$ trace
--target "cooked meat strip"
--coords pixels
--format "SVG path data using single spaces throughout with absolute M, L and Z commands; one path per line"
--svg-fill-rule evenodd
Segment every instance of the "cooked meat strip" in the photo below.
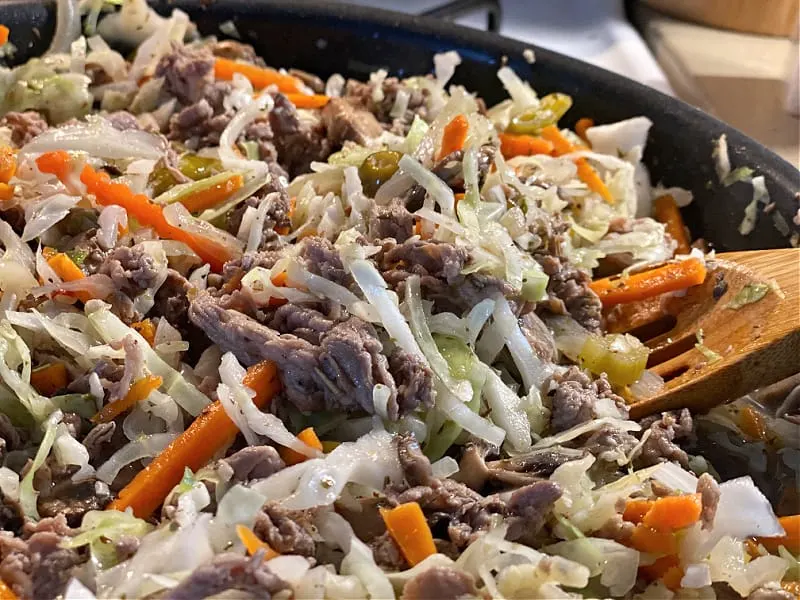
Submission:
M 627 408 L 622 398 L 614 393 L 605 375 L 595 380 L 575 366 L 571 366 L 564 374 L 554 376 L 555 390 L 549 394 L 552 414 L 550 424 L 551 430 L 555 433 L 560 432 L 597 417 L 596 404 L 601 400 L 613 402 L 622 416 L 627 416 Z
M 449 567 L 437 566 L 425 570 L 412 578 L 405 584 L 401 598 L 403 600 L 455 600 L 481 596 L 476 587 L 474 579 L 468 573 Z

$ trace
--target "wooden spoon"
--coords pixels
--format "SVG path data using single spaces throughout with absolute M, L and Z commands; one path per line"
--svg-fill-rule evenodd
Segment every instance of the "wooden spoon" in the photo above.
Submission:
M 707 262 L 708 273 L 703 284 L 690 288 L 684 296 L 668 295 L 614 308 L 607 315 L 609 332 L 629 332 L 640 338 L 651 350 L 647 369 L 665 379 L 665 387 L 651 397 L 633 397 L 630 408 L 632 418 L 640 418 L 653 413 L 685 407 L 702 413 L 719 404 L 780 380 L 800 371 L 800 248 L 722 253 Z M 764 291 L 763 285 L 769 286 L 761 299 L 736 308 L 731 307 L 732 301 L 753 290 Z M 703 340 L 702 346 L 698 346 L 698 332 Z

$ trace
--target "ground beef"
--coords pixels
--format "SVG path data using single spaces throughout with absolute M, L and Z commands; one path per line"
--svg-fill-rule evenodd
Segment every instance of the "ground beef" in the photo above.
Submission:
M 232 40 L 224 40 L 210 44 L 210 50 L 214 56 L 234 60 L 238 60 L 254 64 L 261 66 L 265 66 L 262 58 L 257 55 L 252 45 Z
M 96 272 L 109 276 L 114 284 L 117 291 L 130 297 L 134 298 L 141 292 L 156 285 L 163 271 L 163 267 L 159 266 L 152 255 L 146 252 L 142 243 L 131 247 L 121 246 L 114 248 L 106 257 Z
M 626 546 L 631 538 L 636 527 L 634 523 L 624 520 L 621 514 L 616 514 L 611 518 L 597 531 L 593 535 L 600 538 L 609 539 L 616 541 Z
M 429 366 L 423 362 L 419 356 L 410 354 L 406 352 L 398 346 L 393 349 L 389 357 L 389 369 L 394 378 L 397 389 L 397 403 L 401 413 L 409 412 L 418 406 L 429 407 L 433 405 L 434 398 L 433 381 L 433 374 Z
M 324 161 L 331 152 L 331 146 L 329 140 L 325 137 L 324 128 L 321 123 L 314 126 L 308 123 L 300 121 L 295 107 L 284 94 L 279 93 L 275 96 L 273 109 L 269 112 L 269 121 L 274 137 L 274 143 L 277 150 L 279 163 L 288 173 L 292 177 L 309 171 L 311 162 L 316 161 Z
M 188 317 L 189 301 L 189 292 L 194 289 L 185 277 L 173 269 L 168 269 L 166 278 L 156 293 L 154 299 L 154 305 L 150 312 L 164 318 L 181 333 L 182 339 L 195 341 L 192 331 L 193 327 Z
M 702 529 L 710 529 L 713 525 L 721 493 L 719 486 L 714 478 L 709 473 L 703 473 L 698 479 L 696 491 L 701 494 L 701 504 L 702 508 L 701 515 Z
M 5 114 L 0 121 L 0 127 L 9 127 L 11 130 L 11 138 L 13 143 L 18 147 L 22 147 L 49 128 L 47 122 L 41 114 L 35 111 L 15 112 L 12 111 Z
M 25 521 L 22 509 L 19 502 L 7 496 L 0 490 L 0 530 L 5 531 L 18 532 Z
M 288 230 L 290 223 L 288 216 L 290 206 L 289 197 L 283 189 L 279 192 L 271 192 L 259 197 L 253 196 L 237 207 L 229 215 L 226 225 L 230 234 L 237 235 L 240 228 L 243 215 L 249 206 L 257 210 L 262 203 L 266 203 L 266 212 L 264 221 L 262 225 L 262 234 L 256 250 L 279 249 L 282 244 L 275 230 L 281 231 L 285 234 Z
M 74 550 L 59 547 L 64 535 L 46 529 L 34 532 L 28 539 L 6 537 L 5 532 L 0 532 L 0 577 L 19 598 L 41 600 L 55 598 L 63 593 L 75 567 L 85 562 L 86 558 Z
M 425 570 L 412 578 L 405 584 L 401 598 L 403 600 L 456 600 L 460 598 L 480 597 L 473 578 L 469 574 L 457 569 L 443 566 L 436 566 Z
M 112 439 L 116 430 L 116 423 L 112 421 L 108 423 L 99 423 L 92 428 L 83 440 L 82 443 L 86 448 L 90 458 L 90 462 L 94 465 L 97 465 L 98 461 L 103 455 L 104 448 Z
M 596 293 L 590 289 L 591 275 L 588 271 L 574 267 L 567 259 L 547 254 L 538 254 L 534 256 L 550 279 L 547 286 L 548 300 L 545 308 L 557 314 L 568 314 L 589 331 L 596 332 L 600 331 L 602 323 L 602 304 Z
M 649 425 L 650 435 L 643 445 L 641 453 L 638 457 L 638 462 L 645 466 L 649 466 L 663 462 L 674 461 L 680 463 L 683 467 L 688 467 L 688 455 L 673 441 L 687 436 L 692 432 L 693 426 L 691 415 L 687 409 L 682 409 L 679 415 L 671 412 L 666 412 Z M 643 429 L 647 428 L 645 423 Z
M 318 346 L 321 344 L 324 334 L 328 333 L 334 326 L 334 322 L 318 311 L 307 307 L 285 303 L 276 310 L 267 324 L 270 328 L 283 334 L 292 334 Z
M 307 269 L 312 273 L 318 275 L 345 287 L 351 287 L 354 283 L 353 279 L 346 271 L 340 256 L 338 252 L 331 242 L 325 238 L 314 236 L 303 239 L 298 245 L 298 255 L 304 262 Z
M 115 129 L 119 131 L 134 130 L 140 129 L 140 127 L 136 117 L 127 111 L 122 110 L 120 111 L 116 111 L 107 115 L 106 118 L 112 126 Z
M 72 465 L 65 467 L 50 464 L 49 460 L 37 470 L 34 477 L 35 487 L 39 492 L 37 504 L 40 517 L 55 517 L 60 515 L 64 516 L 71 527 L 78 527 L 87 512 L 95 510 L 103 510 L 111 500 L 110 490 L 104 483 L 89 479 L 78 482 L 72 482 L 72 476 L 79 467 Z
M 248 598 L 264 600 L 268 600 L 281 591 L 291 589 L 290 585 L 269 570 L 260 554 L 251 557 L 229 554 L 222 554 L 214 557 L 211 563 L 197 568 L 177 586 L 171 589 L 163 596 L 163 600 L 195 600 L 217 595 L 228 590 L 235 590 L 246 593 Z
M 554 504 L 562 496 L 562 491 L 559 485 L 554 482 L 544 480 L 535 482 L 512 492 L 506 507 L 508 518 L 509 529 L 506 535 L 507 539 L 531 545 L 535 544 L 536 536 L 545 524 Z
M 423 454 L 419 444 L 411 434 L 396 436 L 395 443 L 397 447 L 398 456 L 404 475 L 406 481 L 409 486 L 430 485 L 435 482 L 432 472 L 430 460 Z
M 203 98 L 207 87 L 214 82 L 214 59 L 212 53 L 206 48 L 189 47 L 182 44 L 173 43 L 172 50 L 161 58 L 156 66 L 155 77 L 165 77 L 164 87 L 167 92 L 176 97 L 184 105 L 194 104 Z
M 398 134 L 405 135 L 416 114 L 427 121 L 426 100 L 430 92 L 426 89 L 413 89 L 406 86 L 394 77 L 389 77 L 377 85 L 373 82 L 366 83 L 354 80 L 347 80 L 343 94 L 345 98 L 364 107 L 375 115 L 377 119 Z M 390 114 L 394 106 L 397 94 L 401 90 L 405 90 L 409 95 L 409 99 L 405 113 L 397 118 L 392 118 Z M 375 94 L 375 89 L 379 85 L 379 93 Z
M 596 404 L 600 401 L 610 401 L 614 403 L 619 411 L 622 418 L 626 418 L 628 411 L 623 399 L 614 393 L 605 375 L 595 380 L 575 366 L 571 366 L 564 374 L 554 376 L 555 388 L 549 395 L 551 403 L 551 416 L 550 429 L 554 433 L 566 430 L 596 417 Z
M 382 240 L 386 238 L 391 238 L 401 244 L 414 235 L 415 216 L 405 207 L 405 201 L 401 198 L 394 198 L 387 206 L 378 206 L 370 213 L 368 226 L 369 238 L 373 240 Z
M 241 482 L 268 477 L 284 468 L 285 464 L 274 447 L 266 445 L 262 446 L 248 446 L 221 460 L 233 470 L 233 482 Z
M 610 462 L 614 461 L 622 455 L 628 456 L 638 442 L 637 438 L 630 434 L 611 425 L 604 425 L 590 436 L 581 446 L 586 450 L 600 459 Z
M 370 540 L 366 543 L 372 551 L 375 562 L 381 567 L 387 570 L 394 571 L 401 571 L 408 568 L 408 564 L 399 547 L 392 536 L 388 532 L 384 532 Z
M 373 139 L 381 135 L 383 129 L 373 114 L 362 107 L 356 106 L 342 98 L 331 98 L 321 112 L 321 117 L 326 129 L 328 139 L 333 146 L 340 146 L 346 141 L 352 141 L 360 145 L 366 145 Z
M 533 312 L 527 312 L 519 318 L 519 323 L 521 331 L 531 346 L 535 354 L 541 359 L 546 362 L 555 362 L 558 355 L 554 337 L 552 333 L 540 318 Z
M 792 593 L 784 589 L 777 583 L 767 583 L 757 588 L 748 595 L 747 600 L 796 600 L 796 596 Z
M 266 504 L 256 518 L 253 528 L 254 533 L 270 545 L 273 549 L 281 554 L 296 554 L 304 556 L 313 556 L 315 551 L 315 543 L 311 533 L 311 514 L 307 511 L 287 511 L 274 502 Z

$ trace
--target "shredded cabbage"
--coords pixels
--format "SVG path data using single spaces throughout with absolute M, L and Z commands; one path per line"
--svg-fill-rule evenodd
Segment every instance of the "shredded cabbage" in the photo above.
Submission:
M 38 492 L 33 485 L 35 473 L 44 463 L 50 453 L 55 440 L 57 427 L 64 415 L 57 409 L 48 418 L 44 424 L 44 434 L 31 465 L 21 481 L 19 489 L 19 503 L 23 513 L 26 517 L 35 521 L 39 521 L 39 515 L 37 505 Z

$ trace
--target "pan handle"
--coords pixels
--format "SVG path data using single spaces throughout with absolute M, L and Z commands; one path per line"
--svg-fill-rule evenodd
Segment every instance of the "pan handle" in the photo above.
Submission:
M 487 11 L 487 30 L 496 33 L 499 29 L 502 13 L 499 0 L 453 0 L 447 3 L 420 13 L 423 16 L 448 19 L 455 19 L 461 16 L 483 9 Z

